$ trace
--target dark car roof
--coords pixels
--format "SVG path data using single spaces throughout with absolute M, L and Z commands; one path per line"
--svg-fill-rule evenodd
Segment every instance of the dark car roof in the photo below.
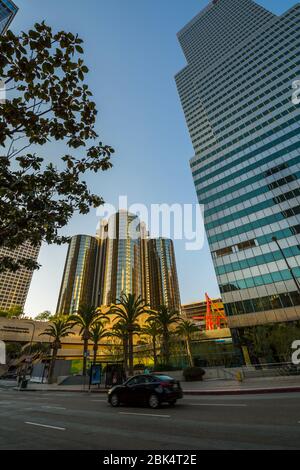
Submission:
M 136 377 L 149 377 L 158 378 L 160 380 L 175 380 L 171 377 L 163 374 L 157 373 L 152 373 L 148 374 L 138 374 L 134 376 L 129 377 L 128 380 L 133 378 Z

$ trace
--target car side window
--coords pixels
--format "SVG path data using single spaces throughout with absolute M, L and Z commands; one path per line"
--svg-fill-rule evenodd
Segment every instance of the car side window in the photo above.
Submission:
M 139 382 L 137 382 L 137 377 L 134 377 L 126 383 L 128 384 L 126 385 L 131 386 L 135 385 Z
M 132 386 L 145 383 L 145 377 L 143 376 L 136 376 L 132 378 L 127 384 L 128 386 Z
M 137 376 L 138 382 L 136 383 L 140 384 L 144 384 L 146 381 L 144 376 Z
M 154 383 L 156 381 L 152 378 L 154 377 L 149 376 L 147 377 L 145 377 L 145 383 L 150 384 L 150 383 Z

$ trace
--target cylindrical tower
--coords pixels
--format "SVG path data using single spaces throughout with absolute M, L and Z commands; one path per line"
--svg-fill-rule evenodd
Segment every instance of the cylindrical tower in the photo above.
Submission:
M 150 271 L 150 288 L 151 308 L 156 309 L 163 305 L 173 310 L 180 312 L 181 306 L 180 295 L 175 258 L 174 248 L 172 240 L 164 238 L 158 238 L 156 239 L 149 239 L 148 244 L 149 269 Z
M 87 235 L 77 235 L 71 238 L 68 250 L 56 312 L 58 314 L 70 314 L 76 311 L 81 304 L 93 305 L 93 294 L 95 267 L 99 244 L 97 238 Z
M 105 263 L 102 301 L 103 305 L 109 305 L 116 302 L 120 297 L 122 293 L 133 294 L 137 296 L 142 295 L 141 248 L 141 232 L 139 217 L 124 210 L 121 210 L 110 217 L 106 226 L 102 226 L 102 235 L 105 238 L 100 241 L 105 244 Z

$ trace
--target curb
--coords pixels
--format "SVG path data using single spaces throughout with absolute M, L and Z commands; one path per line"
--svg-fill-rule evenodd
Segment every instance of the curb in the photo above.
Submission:
M 70 390 L 62 389 L 37 389 L 25 388 L 27 389 L 14 388 L 13 390 L 21 392 L 32 392 L 51 393 L 57 393 L 55 392 L 61 393 L 65 393 L 63 392 L 70 393 L 100 393 L 105 394 L 107 393 L 109 389 L 105 390 L 91 390 L 75 389 Z
M 183 391 L 184 395 L 194 395 L 198 396 L 205 395 L 235 395 L 258 394 L 262 394 L 283 393 L 300 392 L 300 386 L 294 387 L 285 387 L 258 389 L 249 389 L 217 390 L 209 390 L 203 391 L 185 390 Z

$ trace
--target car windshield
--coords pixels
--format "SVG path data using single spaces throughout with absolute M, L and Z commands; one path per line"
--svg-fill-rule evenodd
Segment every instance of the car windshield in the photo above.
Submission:
M 170 381 L 175 380 L 171 377 L 166 375 L 156 375 L 154 376 L 160 380 L 165 381 Z

